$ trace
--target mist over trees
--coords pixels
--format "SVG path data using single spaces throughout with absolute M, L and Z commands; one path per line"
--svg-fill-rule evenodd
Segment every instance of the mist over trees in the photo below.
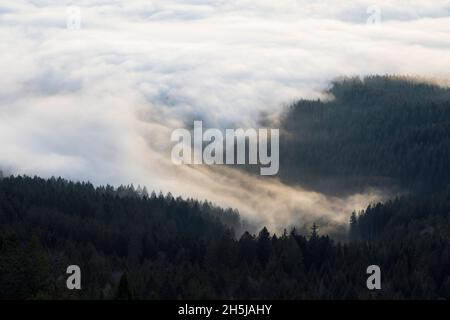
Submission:
M 96 187 L 89 183 L 73 182 L 58 178 L 46 179 L 35 177 L 0 175 L 0 299 L 304 299 L 450 299 L 450 138 L 450 119 L 449 90 L 436 86 L 393 77 L 369 77 L 364 79 L 351 78 L 334 83 L 330 89 L 334 101 L 300 101 L 292 106 L 282 123 L 280 175 L 284 182 L 301 183 L 336 194 L 368 186 L 400 186 L 404 192 L 403 197 L 396 197 L 383 204 L 373 204 L 361 212 L 349 213 L 348 241 L 338 242 L 321 232 L 320 225 L 313 224 L 306 235 L 287 225 L 284 233 L 275 235 L 264 227 L 253 235 L 235 210 L 219 208 L 209 203 L 148 192 L 145 188 L 104 186 Z M 382 271 L 382 290 L 369 291 L 366 286 L 368 265 L 379 265 Z M 77 264 L 82 271 L 81 290 L 67 290 L 66 285 L 66 267 Z

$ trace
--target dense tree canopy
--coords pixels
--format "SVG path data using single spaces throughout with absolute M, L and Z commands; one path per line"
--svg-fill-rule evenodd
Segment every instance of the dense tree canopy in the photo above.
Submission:
M 385 186 L 395 184 L 408 190 L 415 189 L 424 192 L 433 192 L 447 186 L 450 180 L 450 89 L 427 83 L 422 83 L 415 80 L 392 77 L 375 76 L 362 79 L 358 78 L 341 79 L 333 84 L 327 93 L 331 98 L 326 101 L 301 100 L 291 106 L 282 120 L 281 125 L 280 175 L 286 182 L 302 184 L 334 193 L 345 188 L 359 188 L 363 186 Z
M 0 180 L 0 298 L 138 299 L 219 298 L 283 298 L 287 299 L 312 298 L 450 298 L 450 262 L 449 197 L 414 202 L 407 198 L 369 207 L 366 211 L 354 217 L 351 230 L 355 241 L 345 244 L 336 243 L 327 236 L 321 236 L 315 224 L 308 235 L 299 235 L 295 229 L 278 236 L 272 234 L 264 227 L 257 236 L 246 232 L 236 238 L 229 223 L 239 226 L 239 219 L 236 213 L 219 209 L 207 204 L 176 199 L 170 196 L 143 195 L 130 188 L 95 187 L 86 183 L 74 183 L 59 179 L 44 179 L 24 177 L 8 177 Z M 366 267 L 372 264 L 379 264 L 383 271 L 383 290 L 377 293 L 366 289 Z M 66 267 L 73 264 L 79 265 L 82 271 L 82 290 L 69 291 L 66 287 Z M 413 213 L 413 221 L 407 212 Z

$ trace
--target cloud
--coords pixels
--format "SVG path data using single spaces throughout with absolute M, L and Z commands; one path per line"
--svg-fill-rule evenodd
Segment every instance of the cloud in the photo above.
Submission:
M 0 9 L 0 60 L 3 68 L 0 83 L 0 166 L 15 173 L 62 176 L 77 180 L 90 180 L 97 184 L 133 183 L 188 196 L 210 199 L 224 206 L 237 207 L 244 216 L 276 228 L 286 224 L 319 218 L 338 223 L 344 222 L 353 207 L 359 208 L 383 196 L 375 192 L 345 199 L 331 198 L 299 188 L 289 187 L 271 179 L 256 178 L 227 169 L 213 171 L 209 168 L 175 167 L 170 163 L 170 132 L 175 128 L 192 125 L 193 119 L 203 119 L 207 127 L 229 128 L 258 126 L 261 113 L 278 114 L 283 106 L 298 98 L 316 98 L 337 75 L 400 74 L 448 79 L 450 71 L 449 1 L 352 1 L 295 1 L 256 0 L 114 1 L 21 1 L 3 0 Z M 80 7 L 81 30 L 67 30 L 68 8 L 72 4 Z M 375 4 L 380 7 L 381 21 L 379 25 L 366 25 L 368 7 Z

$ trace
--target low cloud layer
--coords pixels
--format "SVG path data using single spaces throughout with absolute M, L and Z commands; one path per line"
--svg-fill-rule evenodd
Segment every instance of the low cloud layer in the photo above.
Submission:
M 142 184 L 149 188 L 202 199 L 207 198 L 223 206 L 237 207 L 243 216 L 278 229 L 287 224 L 306 222 L 322 218 L 333 223 L 345 222 L 350 212 L 382 197 L 379 193 L 357 194 L 347 199 L 329 198 L 320 194 L 286 186 L 275 180 L 249 176 L 226 168 L 217 170 L 201 167 L 175 167 L 170 161 L 170 134 L 173 129 L 192 125 L 193 120 L 202 119 L 206 126 L 223 128 L 256 127 L 262 113 L 278 114 L 284 106 L 297 98 L 317 98 L 333 78 L 344 75 L 398 74 L 433 78 L 444 81 L 450 74 L 450 1 L 351 1 L 296 1 L 254 0 L 118 1 L 108 0 L 76 1 L 4 1 L 0 5 L 0 59 L 2 74 L 0 78 L 0 167 L 12 173 L 47 176 L 57 175 L 76 180 L 89 180 L 97 184 Z M 68 7 L 74 5 L 80 8 L 80 29 L 70 29 L 73 13 Z M 375 11 L 381 23 L 373 25 L 365 24 Z

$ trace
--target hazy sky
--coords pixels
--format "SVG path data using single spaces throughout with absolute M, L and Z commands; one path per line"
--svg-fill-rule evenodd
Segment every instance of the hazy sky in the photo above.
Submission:
M 336 222 L 345 221 L 352 207 L 362 207 L 379 195 L 355 195 L 348 199 L 331 199 L 319 194 L 285 186 L 276 181 L 250 177 L 227 170 L 212 172 L 206 168 L 173 167 L 168 154 L 171 130 L 201 118 L 210 126 L 227 128 L 255 126 L 261 111 L 276 114 L 288 103 L 301 97 L 317 97 L 333 78 L 344 75 L 395 74 L 431 77 L 445 82 L 450 75 L 450 1 L 312 1 L 278 0 L 94 1 L 36 1 L 2 0 L 0 4 L 0 146 L 0 166 L 13 173 L 63 176 L 75 180 L 89 180 L 98 184 L 134 183 L 183 195 L 210 199 L 222 205 L 238 207 L 244 216 L 252 216 L 274 227 L 308 217 L 324 216 Z M 263 194 L 268 201 L 260 201 Z M 277 209 L 283 214 L 272 214 Z

